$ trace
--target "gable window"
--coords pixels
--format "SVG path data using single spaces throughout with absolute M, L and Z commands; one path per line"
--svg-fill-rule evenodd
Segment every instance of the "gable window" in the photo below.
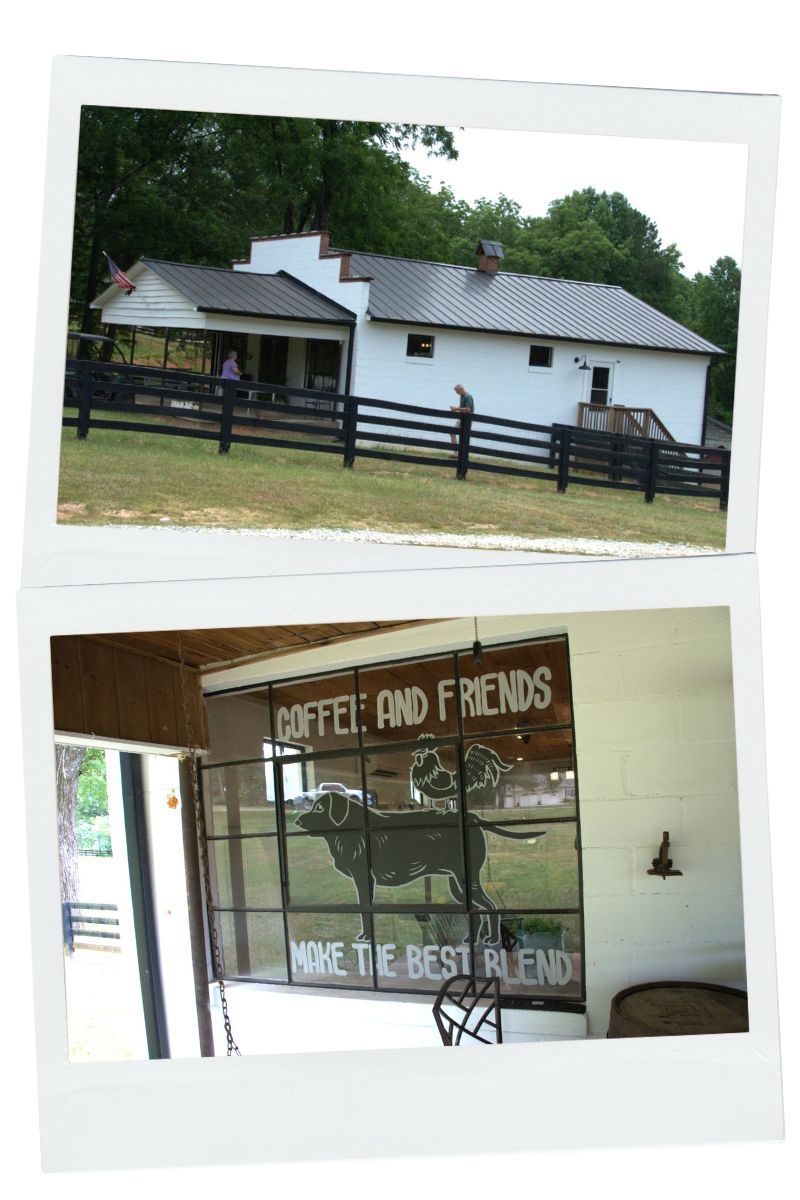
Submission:
M 549 346 L 535 345 L 531 345 L 529 353 L 529 367 L 540 368 L 552 368 L 553 347 Z
M 422 359 L 432 359 L 434 355 L 434 344 L 435 340 L 432 335 L 409 334 L 407 340 L 406 356 L 409 358 Z

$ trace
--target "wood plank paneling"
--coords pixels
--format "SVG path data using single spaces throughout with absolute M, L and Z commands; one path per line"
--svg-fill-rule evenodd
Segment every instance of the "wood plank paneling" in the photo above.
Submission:
M 144 660 L 147 682 L 149 711 L 150 715 L 150 741 L 162 744 L 179 745 L 178 715 L 178 705 L 181 698 L 176 693 L 175 683 L 178 670 L 150 658 Z
M 112 648 L 99 639 L 88 637 L 61 637 L 51 639 L 51 658 L 55 730 L 61 732 L 158 746 L 208 746 L 207 722 L 199 675 L 190 669 L 185 671 L 186 698 L 190 717 L 190 727 L 187 731 L 180 668 L 134 652 Z
M 114 649 L 114 670 L 120 733 L 126 740 L 146 742 L 150 741 L 151 727 L 148 694 L 148 684 L 145 659 L 141 655 Z
M 51 637 L 51 665 L 53 694 L 54 726 L 56 730 L 75 732 L 84 728 L 84 721 L 80 682 L 81 672 L 78 643 L 80 639 L 73 636 Z
M 84 720 L 89 732 L 95 735 L 116 738 L 120 737 L 114 666 L 114 651 L 109 647 L 88 638 L 79 638 L 79 655 L 81 670 L 80 681 Z

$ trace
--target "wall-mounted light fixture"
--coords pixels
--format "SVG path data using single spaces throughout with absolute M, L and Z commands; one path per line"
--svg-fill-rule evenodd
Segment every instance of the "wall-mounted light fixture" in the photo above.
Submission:
M 565 780 L 574 780 L 575 776 L 574 770 L 568 769 L 565 773 Z
M 587 371 L 591 369 L 587 361 L 587 357 L 585 354 L 581 357 L 575 357 L 574 360 L 575 363 L 580 363 L 579 370 L 583 371 Z
M 658 856 L 652 860 L 652 867 L 647 871 L 648 875 L 658 875 L 664 878 L 671 876 L 682 876 L 683 872 L 672 867 L 673 860 L 669 856 L 669 852 L 670 844 L 668 831 L 664 830 Z
M 550 773 L 550 780 L 553 782 L 559 782 L 559 772 L 556 770 Z

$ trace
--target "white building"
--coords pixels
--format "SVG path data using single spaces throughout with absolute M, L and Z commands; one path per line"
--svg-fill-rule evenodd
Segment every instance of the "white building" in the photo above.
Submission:
M 259 381 L 447 409 L 454 403 L 453 386 L 461 382 L 473 396 L 477 413 L 542 424 L 587 424 L 585 405 L 627 408 L 648 434 L 653 422 L 678 442 L 699 443 L 703 440 L 708 370 L 720 349 L 617 286 L 513 274 L 497 270 L 504 254 L 500 243 L 481 241 L 475 268 L 358 252 L 330 250 L 327 232 L 252 239 L 249 260 L 236 262 L 230 270 L 142 259 L 127 272 L 137 289 L 128 296 L 112 285 L 93 302 L 106 323 L 172 331 L 197 330 L 211 335 L 203 369 L 217 373 L 226 348 L 236 347 L 245 376 Z

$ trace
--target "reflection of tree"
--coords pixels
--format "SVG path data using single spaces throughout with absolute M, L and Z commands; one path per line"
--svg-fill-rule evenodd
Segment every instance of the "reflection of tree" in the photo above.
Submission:
M 74 902 L 78 899 L 77 844 L 77 822 L 76 817 L 78 786 L 81 768 L 86 752 L 85 748 L 59 744 L 56 747 L 56 773 L 57 809 L 59 852 L 59 867 L 62 902 Z

